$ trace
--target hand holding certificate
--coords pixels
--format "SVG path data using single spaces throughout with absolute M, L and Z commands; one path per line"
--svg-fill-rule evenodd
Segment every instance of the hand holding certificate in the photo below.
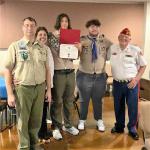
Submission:
M 76 46 L 75 45 L 80 42 L 80 30 L 70 29 L 61 29 L 60 32 L 60 57 L 62 58 L 73 59 L 77 59 L 78 57 L 78 50 Z

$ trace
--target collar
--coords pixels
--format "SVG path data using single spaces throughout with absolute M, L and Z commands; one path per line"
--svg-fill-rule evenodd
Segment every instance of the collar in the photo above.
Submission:
M 119 44 L 118 45 L 118 49 L 122 52 L 128 52 L 129 50 L 129 45 L 130 47 L 129 43 L 126 48 L 122 49 L 121 48 Z
M 104 35 L 102 35 L 98 34 L 96 37 L 92 37 L 91 35 L 87 35 L 87 37 L 91 40 L 93 40 L 95 38 L 97 42 L 99 39 L 99 41 L 103 41 L 104 37 Z
M 97 42 L 98 36 L 94 37 L 90 35 L 87 35 L 88 38 L 93 41 L 94 38 Z
M 22 38 L 19 42 L 19 46 L 22 47 L 24 47 L 32 45 L 40 45 L 38 46 L 42 47 L 40 43 L 36 40 L 37 41 L 32 42 L 24 38 Z
M 24 38 L 23 38 L 19 41 L 22 43 L 25 45 L 31 44 L 30 43 L 30 41 Z

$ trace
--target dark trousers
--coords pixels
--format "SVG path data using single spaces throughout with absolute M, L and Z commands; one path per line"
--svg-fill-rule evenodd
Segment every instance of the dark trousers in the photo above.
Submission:
M 44 102 L 43 111 L 42 120 L 41 127 L 38 134 L 39 138 L 44 138 L 47 134 L 47 121 L 46 123 L 47 115 L 47 111 L 49 103 L 48 102 Z
M 107 77 L 105 73 L 97 74 L 90 74 L 84 73 L 78 70 L 77 73 L 76 79 L 77 85 L 79 91 L 80 107 L 80 118 L 81 120 L 85 120 L 87 119 L 88 109 L 90 98 L 92 98 L 93 109 L 94 111 L 94 116 L 95 120 L 103 119 L 102 118 L 102 99 L 105 93 L 106 87 L 106 81 Z
M 118 129 L 124 129 L 125 125 L 125 105 L 126 103 L 128 107 L 128 111 L 129 121 L 127 126 L 129 131 L 132 132 L 136 132 L 136 126 L 138 118 L 138 85 L 133 89 L 129 89 L 127 86 L 129 82 L 119 82 L 114 80 L 113 83 L 113 87 L 114 105 L 116 121 L 115 126 Z

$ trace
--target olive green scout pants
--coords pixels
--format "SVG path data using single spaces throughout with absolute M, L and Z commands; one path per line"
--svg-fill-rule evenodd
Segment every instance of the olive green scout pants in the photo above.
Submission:
M 73 102 L 74 98 L 75 82 L 75 75 L 74 71 L 69 73 L 57 72 L 55 70 L 54 78 L 53 83 L 54 81 L 54 87 L 52 90 L 52 94 L 53 102 L 51 106 L 51 115 L 52 123 L 54 127 L 55 128 L 59 128 L 59 130 L 62 126 L 62 109 L 63 111 L 63 118 L 65 127 L 68 128 L 72 127 L 72 117 Z
M 43 107 L 43 104 L 45 92 L 45 83 L 43 83 L 41 84 L 33 86 L 19 85 L 18 84 L 15 88 L 16 104 L 17 115 L 18 119 L 18 128 L 19 144 L 18 149 L 21 150 L 32 150 L 36 149 L 34 148 L 38 142 L 38 132 L 40 128 L 41 124 Z

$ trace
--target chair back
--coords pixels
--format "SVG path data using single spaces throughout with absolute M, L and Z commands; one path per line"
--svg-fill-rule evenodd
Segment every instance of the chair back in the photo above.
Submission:
M 5 81 L 4 77 L 0 77 L 0 99 L 2 100 L 6 100 L 7 98 L 7 93 L 6 88 Z

